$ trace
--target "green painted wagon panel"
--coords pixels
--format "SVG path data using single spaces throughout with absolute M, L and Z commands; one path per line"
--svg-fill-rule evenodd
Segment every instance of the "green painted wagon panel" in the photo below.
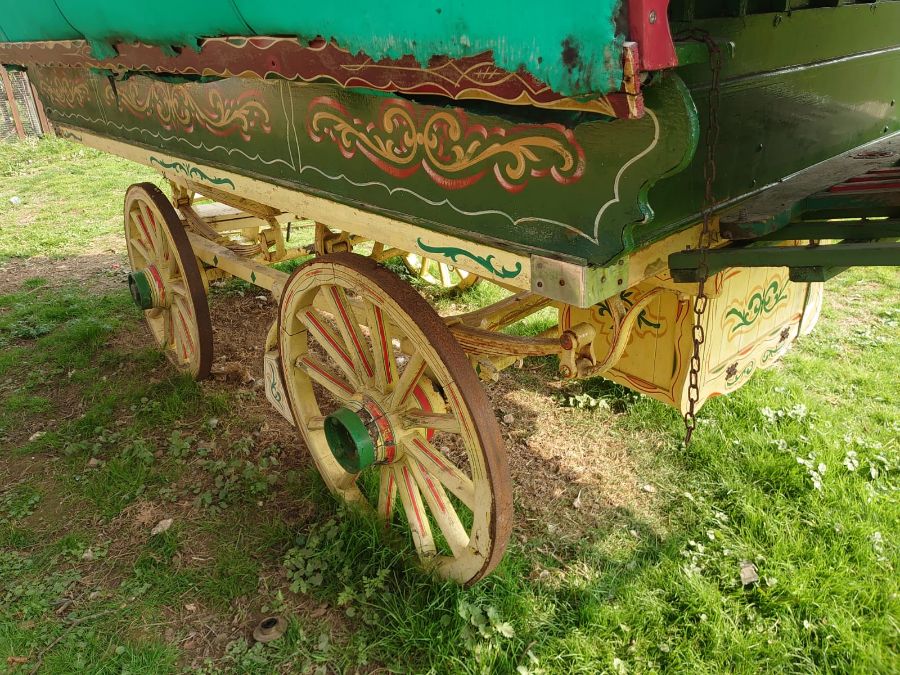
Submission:
M 412 54 L 424 65 L 435 55 L 461 57 L 492 51 L 497 65 L 511 72 L 522 68 L 564 95 L 615 91 L 622 83 L 622 37 L 615 32 L 620 0 L 594 0 L 590 3 L 570 1 L 550 5 L 544 0 L 517 0 L 397 1 L 347 0 L 338 7 L 327 3 L 291 3 L 280 0 L 139 0 L 124 3 L 107 0 L 62 0 L 24 4 L 15 0 L 0 0 L 0 28 L 10 41 L 71 39 L 82 36 L 98 45 L 129 39 L 164 45 L 193 45 L 199 37 L 239 35 L 293 35 L 307 40 L 322 36 L 354 52 L 362 52 L 376 60 Z
M 608 260 L 623 251 L 622 226 L 651 216 L 646 200 L 646 186 L 680 169 L 693 154 L 697 135 L 696 111 L 678 77 L 665 77 L 648 93 L 648 113 L 640 120 L 610 120 L 596 116 L 557 115 L 555 120 L 512 120 L 495 114 L 496 107 L 478 111 L 417 103 L 391 96 L 375 96 L 330 85 L 241 78 L 174 84 L 137 75 L 118 83 L 83 69 L 34 67 L 30 71 L 52 120 L 209 165 L 235 171 L 469 238 L 507 242 L 515 248 L 543 253 L 553 251 L 581 259 Z

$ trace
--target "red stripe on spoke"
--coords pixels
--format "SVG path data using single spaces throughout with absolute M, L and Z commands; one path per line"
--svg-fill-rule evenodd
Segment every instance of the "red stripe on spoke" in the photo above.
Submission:
M 424 453 L 430 458 L 444 471 L 451 474 L 450 470 L 442 460 L 428 449 L 426 445 L 416 438 L 413 438 L 413 443 Z
M 426 468 L 419 462 L 417 462 L 424 478 L 442 513 L 446 513 L 446 508 Z
M 406 401 L 410 394 L 415 389 L 416 385 L 424 372 L 427 364 L 423 360 L 423 362 L 418 371 L 414 377 L 408 389 L 403 393 L 403 397 L 401 399 L 397 404 L 398 407 L 402 405 Z
M 354 393 L 351 387 L 333 375 L 310 360 L 306 357 L 302 357 L 302 362 L 342 389 L 346 391 L 350 394 Z
M 387 488 L 387 496 L 385 506 L 385 516 L 389 521 L 393 508 L 393 499 L 394 477 L 393 472 L 389 471 L 389 480 Z
M 340 299 L 340 294 L 337 287 L 332 287 L 331 292 L 340 313 L 350 333 L 351 338 L 362 361 L 365 369 L 369 377 L 374 377 L 374 372 L 370 363 L 358 339 L 355 327 L 355 323 L 350 321 L 347 311 Z
M 164 305 L 165 303 L 165 287 L 162 280 L 158 270 L 154 265 L 148 266 L 148 268 L 156 283 L 159 290 L 160 299 L 160 303 Z
M 322 325 L 311 311 L 306 311 L 306 315 L 325 340 L 334 348 L 345 362 L 354 370 L 354 365 L 350 356 L 343 349 L 331 335 L 329 331 Z
M 155 240 L 149 234 L 149 232 L 140 212 L 138 210 L 137 218 L 141 228 L 146 236 L 149 247 L 156 253 L 154 242 Z
M 191 352 L 196 351 L 191 337 L 191 333 L 185 320 L 185 319 L 179 307 L 177 311 L 183 327 L 184 329 L 186 339 L 191 348 Z
M 385 373 L 387 382 L 392 383 L 392 370 L 390 366 L 390 359 L 389 350 L 390 346 L 387 343 L 381 310 L 377 305 L 374 309 L 382 346 Z
M 414 496 L 413 489 L 409 472 L 406 466 L 402 466 L 402 471 L 404 476 L 404 480 L 409 498 L 418 523 L 420 535 L 424 536 L 425 530 L 421 515 L 417 507 L 417 503 Z

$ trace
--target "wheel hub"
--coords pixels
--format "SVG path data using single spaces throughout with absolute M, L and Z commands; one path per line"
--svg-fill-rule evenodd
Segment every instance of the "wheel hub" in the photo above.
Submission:
M 131 296 L 137 307 L 146 310 L 168 306 L 168 298 L 162 277 L 154 264 L 143 270 L 131 272 L 128 276 L 128 283 Z
M 349 473 L 357 473 L 374 464 L 393 463 L 396 454 L 395 439 L 392 425 L 379 405 L 371 400 L 364 400 L 357 411 L 346 406 L 339 408 L 325 418 L 324 431 L 331 453 L 341 466 Z

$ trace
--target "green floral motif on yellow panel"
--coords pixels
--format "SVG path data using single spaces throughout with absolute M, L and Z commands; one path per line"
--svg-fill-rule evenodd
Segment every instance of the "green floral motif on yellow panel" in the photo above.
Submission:
M 730 332 L 734 333 L 742 328 L 751 326 L 762 316 L 769 315 L 784 301 L 788 298 L 787 287 L 788 281 L 773 280 L 769 285 L 762 290 L 755 293 L 751 296 L 745 308 L 735 307 L 730 308 L 725 316 L 727 322 L 733 316 L 736 322 L 730 327 Z

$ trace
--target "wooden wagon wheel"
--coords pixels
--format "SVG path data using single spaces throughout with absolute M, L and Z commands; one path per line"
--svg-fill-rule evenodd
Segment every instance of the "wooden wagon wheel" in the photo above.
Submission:
M 129 288 L 136 304 L 141 308 L 156 342 L 178 369 L 199 379 L 208 377 L 212 360 L 212 329 L 202 273 L 178 214 L 163 193 L 152 183 L 141 183 L 130 186 L 126 194 L 124 212 L 126 241 L 131 268 Z
M 431 284 L 442 288 L 464 290 L 472 287 L 480 281 L 481 277 L 466 270 L 414 253 L 408 253 L 403 259 L 405 265 L 410 272 L 418 278 Z
M 324 255 L 295 270 L 284 290 L 279 313 L 279 347 L 287 395 L 295 420 L 328 487 L 345 500 L 377 508 L 378 515 L 390 522 L 399 521 L 409 530 L 422 563 L 439 574 L 462 583 L 472 583 L 492 570 L 501 558 L 510 533 L 512 512 L 509 472 L 500 430 L 486 395 L 464 353 L 438 315 L 413 288 L 373 261 L 351 253 Z

